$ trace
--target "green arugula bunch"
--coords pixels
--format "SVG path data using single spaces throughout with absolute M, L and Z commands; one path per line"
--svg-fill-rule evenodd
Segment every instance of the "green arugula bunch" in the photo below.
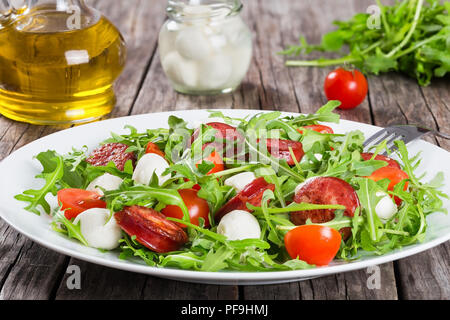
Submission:
M 375 17 L 361 12 L 348 21 L 334 21 L 338 29 L 324 35 L 319 45 L 308 44 L 305 38 L 301 36 L 299 45 L 291 45 L 279 54 L 290 55 L 308 54 L 313 51 L 334 52 L 340 53 L 341 57 L 334 59 L 322 59 L 306 61 L 296 60 L 290 60 L 286 62 L 286 66 L 305 66 L 320 67 L 347 64 L 353 64 L 364 72 L 378 75 L 380 72 L 399 71 L 417 79 L 418 83 L 423 86 L 428 85 L 433 77 L 444 77 L 450 70 L 450 2 L 446 1 L 442 4 L 440 0 L 412 0 L 398 1 L 392 6 L 384 6 L 377 0 L 377 4 L 380 10 L 379 20 L 380 26 L 373 28 L 369 21 Z M 348 54 L 343 53 L 342 49 L 345 44 L 350 49 Z

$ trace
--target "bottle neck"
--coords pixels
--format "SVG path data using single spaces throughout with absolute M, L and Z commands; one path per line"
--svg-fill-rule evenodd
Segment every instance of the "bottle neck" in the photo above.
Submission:
M 56 9 L 59 11 L 68 11 L 72 9 L 77 8 L 82 11 L 85 10 L 89 10 L 88 6 L 86 5 L 85 0 L 56 0 Z
M 240 0 L 168 0 L 167 15 L 172 19 L 181 22 L 192 22 L 206 20 L 211 21 L 225 19 L 234 16 L 240 13 L 243 7 L 243 6 Z
M 16 29 L 27 32 L 57 32 L 72 31 L 78 29 L 84 29 L 98 22 L 101 17 L 101 13 L 87 6 L 85 0 L 0 0 L 0 4 L 9 4 L 9 8 L 4 6 L 3 16 L 0 15 L 0 29 L 14 22 Z M 19 8 L 14 6 L 14 2 L 20 2 L 24 5 Z

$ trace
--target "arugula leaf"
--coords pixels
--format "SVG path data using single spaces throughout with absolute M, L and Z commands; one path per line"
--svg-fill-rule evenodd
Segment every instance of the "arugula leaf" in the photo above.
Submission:
M 25 191 L 21 194 L 15 196 L 15 199 L 29 203 L 29 205 L 25 207 L 25 209 L 38 215 L 40 215 L 39 206 L 48 214 L 50 213 L 51 209 L 45 197 L 49 192 L 56 196 L 58 181 L 64 176 L 64 169 L 63 158 L 60 156 L 53 156 L 56 154 L 51 151 L 47 151 L 38 155 L 36 158 L 39 160 L 43 167 L 42 173 L 37 175 L 36 178 L 45 179 L 45 184 L 41 189 L 35 190 L 30 189 Z
M 57 211 L 54 216 L 53 218 L 52 225 L 53 230 L 54 230 L 60 233 L 66 234 L 69 238 L 73 238 L 76 239 L 86 246 L 90 246 L 82 234 L 80 228 L 80 223 L 76 224 L 75 224 L 71 221 L 67 219 L 62 211 Z M 63 229 L 58 225 L 60 224 L 65 228 Z
M 322 38 L 321 45 L 309 45 L 304 37 L 300 37 L 300 44 L 292 45 L 278 54 L 289 55 L 309 54 L 314 51 L 341 52 L 341 56 L 335 59 L 299 60 L 289 60 L 285 62 L 287 66 L 299 67 L 304 66 L 322 67 L 334 65 L 353 64 L 366 73 L 380 74 L 380 72 L 399 71 L 417 79 L 418 83 L 423 86 L 428 85 L 433 77 L 443 77 L 450 72 L 449 53 L 450 34 L 448 1 L 442 4 L 439 0 L 431 0 L 397 1 L 391 6 L 384 6 L 377 0 L 377 4 L 381 11 L 381 28 L 370 28 L 370 24 L 368 24 L 369 14 L 358 14 L 347 21 L 334 21 L 338 29 L 325 34 Z M 346 44 L 349 49 L 349 54 L 342 54 L 341 48 Z
M 369 236 L 372 241 L 376 242 L 381 238 L 382 234 L 379 230 L 382 226 L 382 223 L 378 217 L 375 208 L 378 202 L 381 198 L 381 196 L 377 196 L 377 191 L 381 191 L 379 187 L 376 182 L 370 179 L 364 178 L 358 178 L 357 182 L 360 188 L 357 191 L 358 197 L 364 210 L 365 215 L 367 218 L 367 231 Z
M 119 240 L 121 251 L 119 258 L 122 259 L 127 260 L 131 257 L 138 257 L 144 261 L 147 265 L 152 266 L 156 266 L 159 261 L 159 257 L 157 253 L 149 250 L 140 244 L 135 240 L 135 236 L 131 237 L 124 233 L 123 238 Z
M 206 257 L 200 270 L 213 272 L 218 271 L 224 269 L 226 269 L 228 265 L 226 262 L 227 259 L 233 256 L 234 252 L 232 249 L 228 248 L 225 246 L 221 246 L 220 248 L 215 251 L 212 249 L 209 251 Z
M 179 207 L 182 211 L 184 215 L 183 220 L 186 221 L 190 221 L 188 210 L 183 200 L 177 190 L 169 189 L 164 189 L 157 187 L 143 186 L 145 185 L 128 186 L 127 183 L 123 183 L 118 190 L 105 191 L 104 198 L 107 204 L 107 208 L 111 209 L 114 212 L 120 211 L 125 206 L 140 205 L 147 206 L 153 204 L 152 200 L 156 200 L 165 205 L 174 205 Z

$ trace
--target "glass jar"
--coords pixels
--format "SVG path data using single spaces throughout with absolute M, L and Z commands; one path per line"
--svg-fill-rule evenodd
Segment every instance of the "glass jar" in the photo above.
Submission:
M 86 5 L 85 0 L 0 0 L 0 114 L 12 119 L 37 124 L 55 124 L 87 122 L 97 119 L 111 111 L 115 105 L 115 97 L 112 85 L 124 68 L 126 57 L 126 48 L 124 40 L 117 28 L 98 11 Z
M 159 37 L 159 46 L 161 63 L 164 71 L 176 91 L 187 94 L 208 95 L 232 92 L 240 85 L 248 70 L 252 55 L 252 38 L 250 30 L 243 21 L 240 14 L 243 7 L 240 0 L 169 0 L 167 9 L 168 19 L 161 29 Z

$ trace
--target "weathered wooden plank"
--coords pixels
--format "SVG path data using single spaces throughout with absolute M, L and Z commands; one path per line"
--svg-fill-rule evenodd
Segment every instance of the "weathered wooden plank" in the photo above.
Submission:
M 22 247 L 19 255 L 2 287 L 0 294 L 1 299 L 25 299 L 33 300 L 50 299 L 53 288 L 59 283 L 59 276 L 64 270 L 64 266 L 68 259 L 63 255 L 59 254 L 54 251 L 42 248 L 37 244 L 27 239 Z
M 250 300 L 298 300 L 301 298 L 300 293 L 300 288 L 301 282 L 291 282 L 293 283 L 281 284 L 270 285 L 250 286 L 243 286 L 242 295 L 239 299 Z
M 54 286 L 59 283 L 58 277 L 52 277 L 48 275 L 57 275 L 60 271 L 64 262 L 64 256 L 39 246 L 18 233 L 10 227 L 2 220 L 0 220 L 0 296 L 4 299 L 48 299 Z M 30 142 L 61 129 L 62 128 L 51 127 L 35 126 L 18 123 L 13 122 L 9 127 L 7 132 L 0 141 L 1 149 L 1 159 L 13 151 Z
M 138 93 L 141 89 L 142 81 L 146 75 L 148 66 L 154 61 L 159 29 L 165 18 L 164 12 L 166 3 L 163 1 L 153 2 L 142 0 L 124 2 L 116 1 L 114 5 L 107 1 L 98 1 L 96 7 L 106 15 L 121 31 L 127 43 L 128 51 L 127 65 L 123 73 L 117 82 L 116 87 L 117 105 L 110 117 L 126 116 L 130 113 Z M 140 297 L 145 280 L 145 276 L 95 265 L 71 258 L 69 264 L 79 265 L 83 274 L 83 285 L 81 290 L 69 290 L 65 284 L 66 274 L 56 293 L 56 299 L 90 299 L 94 298 L 107 299 L 129 298 L 136 299 Z
M 277 80 L 282 72 L 289 72 L 288 83 L 283 85 L 290 92 L 294 89 L 295 96 L 287 100 L 282 110 L 293 111 L 299 107 L 301 111 L 307 113 L 314 112 L 327 101 L 323 91 L 323 82 L 327 74 L 332 69 L 304 68 L 284 68 L 282 59 L 274 54 L 288 45 L 298 41 L 298 37 L 301 33 L 312 43 L 319 42 L 322 34 L 333 29 L 331 21 L 335 19 L 348 19 L 354 14 L 351 1 L 340 1 L 338 6 L 330 6 L 323 1 L 286 2 L 286 1 L 264 7 L 269 13 L 261 17 L 261 24 L 267 25 L 270 18 L 276 25 L 268 38 L 271 44 L 271 53 L 269 57 L 272 68 L 265 72 Z M 392 264 L 381 266 L 381 272 L 384 276 L 383 286 L 378 290 L 371 290 L 367 288 L 366 283 L 368 276 L 364 270 L 305 281 L 299 283 L 300 295 L 298 293 L 298 288 L 292 288 L 292 284 L 284 287 L 294 297 L 305 299 L 319 298 L 342 299 L 379 298 L 396 299 L 396 291 Z M 340 111 L 342 118 L 352 120 L 371 123 L 370 109 L 368 100 L 352 111 Z M 271 290 L 255 290 L 251 287 L 244 287 L 244 294 L 245 298 L 251 299 L 253 295 L 260 298 L 271 298 Z M 266 33 L 260 32 L 261 38 L 266 37 L 267 29 Z M 284 21 L 280 25 L 278 21 Z
M 125 116 L 129 114 L 140 88 L 148 67 L 155 57 L 159 29 L 165 18 L 165 9 L 166 3 L 162 1 L 133 0 L 125 2 L 115 0 L 113 6 L 110 1 L 98 1 L 97 8 L 109 18 L 120 30 L 126 41 L 128 50 L 127 64 L 115 87 L 117 99 L 117 104 L 110 117 Z
M 128 272 L 109 268 L 72 258 L 68 264 L 70 266 L 76 266 L 80 268 L 80 289 L 70 286 L 73 282 L 71 277 L 74 273 L 65 273 L 63 278 L 56 292 L 56 300 L 89 300 L 93 299 L 98 300 L 111 300 L 115 299 L 128 300 L 136 300 L 142 298 L 142 293 L 146 280 L 146 276 L 141 274 Z
M 390 74 L 376 77 L 370 77 L 369 81 L 372 94 L 370 97 L 373 108 L 375 124 L 382 126 L 409 123 L 422 124 L 431 128 L 448 128 L 448 115 L 445 111 L 447 106 L 445 100 L 441 100 L 448 92 L 449 85 L 437 80 L 439 90 L 419 87 L 415 80 L 399 74 Z M 426 252 L 395 262 L 395 266 L 397 270 L 397 281 L 399 288 L 399 297 L 403 299 L 449 299 L 449 274 L 448 243 Z M 432 137 L 427 137 L 424 139 L 434 144 L 437 140 Z M 426 101 L 424 92 L 427 92 L 428 101 Z
M 435 79 L 431 85 L 427 87 L 421 87 L 420 89 L 422 93 L 426 103 L 423 107 L 427 107 L 431 113 L 437 128 L 443 132 L 450 133 L 450 83 L 448 79 Z M 450 151 L 450 140 L 446 140 L 442 138 L 437 138 L 438 144 L 443 148 Z
M 149 277 L 146 282 L 143 292 L 143 299 L 150 300 L 236 300 L 238 297 L 238 286 L 229 286 L 209 285 L 183 282 L 158 278 L 154 277 Z
M 116 91 L 118 98 L 118 107 L 113 111 L 113 116 L 127 115 L 139 89 L 140 78 L 145 74 L 146 67 L 153 55 L 153 50 L 151 46 L 156 47 L 156 38 L 154 33 L 147 32 L 149 26 L 144 23 L 157 20 L 158 16 L 150 16 L 154 11 L 155 6 L 146 1 L 133 0 L 122 6 L 118 5 L 112 6 L 103 1 L 99 3 L 99 7 L 113 22 L 120 26 L 121 31 L 127 41 L 129 49 L 128 65 L 116 86 Z M 5 261 L 1 260 L 2 269 L 7 270 L 8 279 L 0 281 L 5 283 L 2 290 L 2 296 L 8 298 L 21 298 L 25 295 L 31 298 L 49 298 L 54 287 L 58 285 L 59 278 L 58 273 L 52 272 L 42 273 L 42 267 L 31 264 L 26 271 L 29 277 L 15 277 L 16 272 L 22 272 L 25 264 L 29 264 L 35 255 L 42 259 L 41 265 L 46 265 L 45 260 L 48 265 L 52 265 L 56 271 L 64 271 L 68 261 L 64 257 L 36 245 L 32 250 L 26 250 L 23 257 L 14 259 L 6 257 Z M 2 157 L 6 156 L 14 146 L 19 147 L 35 140 L 40 137 L 62 129 L 64 127 L 42 127 L 13 122 L 2 117 L 0 128 L 6 129 L 0 142 Z M 39 274 L 51 274 L 57 276 L 49 277 L 48 286 L 44 286 L 34 281 L 35 279 L 39 280 Z M 26 240 L 21 246 L 21 242 L 17 242 L 16 253 L 24 246 L 30 245 L 32 241 Z M 1 229 L 9 229 L 2 220 L 0 224 Z M 159 3 L 155 7 L 163 9 L 163 4 Z M 14 285 L 10 285 L 9 278 L 13 279 Z M 39 290 L 33 293 L 33 285 Z M 16 251 L 12 250 L 8 253 L 11 255 Z M 127 10 L 129 5 L 134 11 Z
M 450 243 L 448 242 L 419 254 L 400 260 L 397 263 L 399 286 L 400 295 L 402 299 L 411 300 L 450 300 Z
M 367 269 L 348 272 L 341 274 L 327 276 L 327 277 L 300 282 L 301 299 L 306 300 L 370 300 L 368 299 L 379 300 L 383 299 L 390 300 L 397 299 L 396 279 L 394 275 L 392 263 L 388 263 L 379 266 L 380 269 L 376 271 L 379 278 L 380 283 L 379 287 L 374 286 L 370 278 L 374 271 L 370 270 L 370 273 Z
M 151 65 L 141 91 L 132 110 L 132 114 L 173 110 L 194 109 L 237 108 L 259 108 L 259 99 L 255 94 L 255 90 L 245 90 L 241 88 L 253 89 L 247 84 L 251 81 L 245 80 L 243 85 L 237 92 L 218 96 L 197 96 L 181 95 L 174 92 L 163 72 L 158 53 Z M 222 286 L 195 284 L 190 284 L 182 282 L 161 279 L 154 277 L 148 277 L 146 281 L 146 287 L 144 291 L 144 299 L 238 299 L 238 290 L 237 286 Z M 253 73 L 249 72 L 249 74 L 256 74 L 255 64 L 252 64 L 251 69 Z
M 0 288 L 2 288 L 8 277 L 11 271 L 12 267 L 15 263 L 23 246 L 26 241 L 25 237 L 20 235 L 2 221 L 0 221 Z
M 437 247 L 417 255 L 401 260 L 397 264 L 398 272 L 398 276 L 400 280 L 400 291 L 402 299 L 439 299 L 448 300 L 450 297 L 450 259 L 449 255 L 450 247 L 450 243 L 448 242 Z M 436 79 L 431 86 L 418 88 L 412 91 L 414 92 L 411 100 L 417 101 L 415 105 L 407 108 L 407 114 L 413 114 L 406 118 L 411 122 L 424 124 L 447 133 L 450 132 L 450 109 L 449 105 L 450 97 L 450 83 L 444 79 Z M 440 146 L 446 150 L 450 150 L 450 141 L 438 137 L 437 141 Z M 428 141 L 434 142 L 433 138 L 429 137 Z M 423 99 L 420 99 L 419 94 L 423 94 Z

